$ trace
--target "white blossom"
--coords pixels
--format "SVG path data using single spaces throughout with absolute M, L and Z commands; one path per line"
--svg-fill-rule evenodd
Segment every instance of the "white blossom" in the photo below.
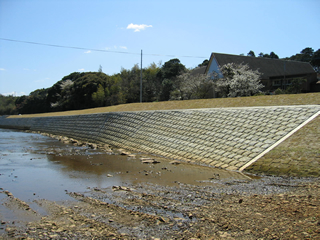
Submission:
M 231 63 L 227 63 L 229 64 L 223 65 L 220 69 L 223 77 L 218 79 L 215 84 L 216 86 L 216 91 L 219 92 L 222 97 L 230 97 L 251 96 L 259 92 L 264 86 L 260 82 L 260 74 L 258 70 L 251 70 L 248 65 Z
M 193 74 L 189 71 L 186 72 L 178 76 L 178 80 L 180 83 L 180 91 L 183 99 L 196 99 L 205 98 L 208 96 L 208 92 L 211 91 L 212 93 L 212 86 L 213 82 L 208 75 L 204 74 Z

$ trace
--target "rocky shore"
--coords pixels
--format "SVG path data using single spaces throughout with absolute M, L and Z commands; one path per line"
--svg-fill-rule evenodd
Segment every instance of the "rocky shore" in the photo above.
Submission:
M 47 215 L 43 216 L 29 206 L 8 192 L 5 204 L 17 208 L 26 219 L 34 219 L 25 224 L 17 226 L 13 223 L 2 221 L 1 225 L 6 225 L 6 233 L 2 235 L 3 239 L 142 239 L 320 239 L 320 184 L 318 179 L 300 179 L 267 178 L 258 180 L 217 182 L 215 187 L 201 187 L 181 184 L 175 187 L 164 187 L 148 184 L 105 189 L 93 189 L 83 193 L 67 192 L 76 200 L 69 202 L 54 202 L 44 199 L 33 202 L 46 210 Z

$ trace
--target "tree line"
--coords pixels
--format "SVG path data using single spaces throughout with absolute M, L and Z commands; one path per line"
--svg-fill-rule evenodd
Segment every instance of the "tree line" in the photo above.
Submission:
M 309 62 L 313 67 L 317 73 L 320 73 L 320 50 L 319 48 L 316 52 L 315 50 L 309 47 L 305 48 L 301 51 L 301 52 L 291 56 L 292 57 L 287 57 L 282 59 L 285 60 L 289 60 L 296 61 Z M 270 54 L 268 54 L 260 52 L 258 56 L 259 57 L 264 57 L 268 58 L 279 59 L 278 55 L 273 52 L 270 52 Z M 250 50 L 247 55 L 247 56 L 256 57 L 254 51 Z
M 29 96 L 21 96 L 16 99 L 16 107 L 19 113 L 23 114 L 30 113 L 37 113 L 57 111 L 75 110 L 105 106 L 136 102 L 140 102 L 140 69 L 137 63 L 130 69 L 121 69 L 120 73 L 112 75 L 108 75 L 102 72 L 101 65 L 97 72 L 74 72 L 66 76 L 49 88 L 36 90 L 30 93 Z M 176 77 L 187 70 L 185 66 L 181 63 L 179 59 L 172 59 L 160 66 L 154 63 L 147 67 L 142 69 L 143 74 L 142 95 L 143 102 L 165 101 L 170 100 L 170 94 L 176 87 Z
M 8 96 L 4 96 L 0 94 L 0 115 L 13 115 L 18 113 L 15 103 L 17 97 L 11 96 L 13 95 Z
M 0 114 L 20 114 L 75 110 L 136 102 L 140 102 L 140 69 L 137 63 L 130 69 L 124 69 L 123 67 L 119 73 L 112 75 L 108 75 L 102 72 L 102 67 L 100 66 L 98 72 L 74 72 L 64 77 L 50 88 L 38 89 L 32 92 L 27 96 L 16 97 L 10 96 L 7 97 L 0 95 Z M 188 69 L 181 63 L 179 59 L 175 58 L 168 61 L 162 65 L 153 63 L 149 66 L 142 69 L 143 74 L 142 95 L 143 102 L 149 102 L 175 100 L 197 99 L 214 97 L 216 92 L 221 97 L 248 96 L 257 94 L 263 86 L 259 82 L 260 73 L 257 71 L 253 71 L 245 65 L 238 65 L 230 64 L 221 68 L 224 78 L 212 82 L 212 76 L 208 76 L 201 74 L 193 74 L 192 69 Z M 320 49 L 315 52 L 312 48 L 305 48 L 301 52 L 285 59 L 310 62 L 317 71 L 319 71 L 319 61 Z M 269 54 L 260 53 L 257 57 L 279 58 L 273 51 Z M 208 65 L 209 61 L 205 60 L 197 66 L 199 67 Z M 254 51 L 251 51 L 246 55 L 255 57 Z

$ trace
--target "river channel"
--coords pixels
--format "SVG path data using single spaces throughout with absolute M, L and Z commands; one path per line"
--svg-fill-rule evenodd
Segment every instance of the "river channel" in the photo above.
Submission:
M 78 146 L 39 134 L 5 129 L 0 129 L 0 238 L 9 239 L 87 239 L 193 239 L 305 239 L 319 239 L 319 178 L 292 178 L 269 176 L 254 178 L 240 173 L 180 162 L 143 153 L 129 153 L 121 156 L 124 150 L 92 149 L 93 145 Z
M 176 165 L 169 163 L 173 160 L 150 156 L 160 162 L 156 164 L 146 164 L 141 161 L 140 157 L 151 157 L 145 154 L 135 153 L 136 157 L 130 157 L 121 155 L 116 151 L 113 153 L 107 153 L 101 150 L 94 150 L 90 148 L 65 144 L 55 139 L 37 134 L 5 129 L 0 129 L 0 188 L 7 189 L 17 197 L 26 201 L 31 201 L 36 198 L 43 198 L 55 201 L 70 198 L 65 191 L 84 191 L 89 188 L 104 188 L 126 184 L 147 183 L 151 183 L 163 185 L 174 185 L 179 183 L 192 184 L 210 184 L 211 180 L 218 178 L 236 178 L 243 179 L 247 177 L 244 175 L 223 170 L 183 163 Z
M 67 192 L 81 192 L 92 191 L 92 189 L 104 189 L 111 188 L 115 186 L 121 186 L 141 184 L 154 184 L 164 186 L 178 186 L 179 184 L 206 185 L 213 185 L 215 181 L 223 179 L 248 179 L 248 177 L 242 174 L 203 166 L 199 166 L 186 163 L 176 164 L 172 164 L 172 159 L 167 159 L 140 153 L 133 153 L 134 157 L 119 154 L 117 148 L 112 152 L 107 152 L 97 149 L 92 149 L 89 147 L 82 147 L 64 143 L 56 139 L 34 133 L 5 129 L 0 129 L 0 215 L 10 220 L 17 218 L 11 214 L 3 205 L 3 201 L 6 197 L 5 190 L 9 191 L 17 198 L 29 203 L 32 207 L 37 208 L 32 202 L 41 199 L 47 199 L 51 201 L 75 201 Z M 141 161 L 141 157 L 154 159 L 159 163 L 155 164 L 146 164 Z

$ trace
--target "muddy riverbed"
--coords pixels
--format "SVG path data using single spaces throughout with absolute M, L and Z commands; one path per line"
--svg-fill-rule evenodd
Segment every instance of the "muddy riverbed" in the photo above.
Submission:
M 114 149 L 107 147 L 96 149 L 95 145 L 82 144 L 68 139 L 57 139 L 33 133 L 0 129 L 0 238 L 64 239 L 213 239 L 320 239 L 320 182 L 318 178 L 284 178 L 248 175 L 184 163 L 141 153 L 129 153 L 124 150 Z

